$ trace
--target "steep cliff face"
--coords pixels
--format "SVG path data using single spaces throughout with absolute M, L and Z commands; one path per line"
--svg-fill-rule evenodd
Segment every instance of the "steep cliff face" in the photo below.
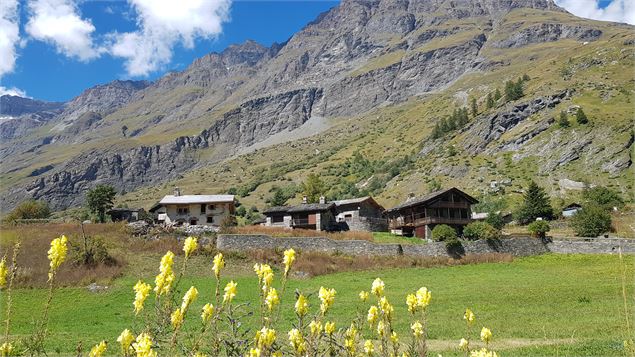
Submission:
M 71 101 L 48 121 L 52 124 L 48 132 L 29 135 L 29 129 L 12 128 L 0 131 L 2 135 L 21 138 L 0 146 L 0 157 L 11 166 L 22 167 L 23 180 L 2 195 L 3 207 L 10 207 L 26 197 L 48 200 L 54 208 L 64 208 L 81 203 L 83 191 L 98 183 L 110 183 L 123 192 L 171 180 L 193 169 L 226 159 L 244 148 L 263 142 L 273 135 L 297 129 L 312 117 L 355 118 L 375 109 L 436 95 L 469 76 L 490 74 L 518 62 L 530 66 L 536 57 L 531 46 L 562 41 L 603 41 L 607 27 L 599 28 L 597 23 L 574 18 L 549 0 L 344 0 L 337 6 L 321 15 L 285 42 L 268 47 L 249 41 L 199 58 L 183 71 L 170 73 L 154 82 L 117 81 L 90 89 Z M 467 128 L 463 149 L 471 155 L 520 149 L 532 144 L 552 124 L 547 120 L 542 121 L 510 141 L 504 135 L 535 114 L 557 105 L 571 93 L 553 90 L 545 80 L 543 94 L 483 117 Z M 83 153 L 59 163 L 38 162 L 37 155 L 65 155 L 66 144 L 83 144 Z M 602 151 L 614 165 L 606 169 L 618 172 L 628 165 L 622 151 Z M 123 139 L 144 143 L 123 149 L 108 144 Z M 0 174 L 9 174 L 9 169 L 0 168 Z

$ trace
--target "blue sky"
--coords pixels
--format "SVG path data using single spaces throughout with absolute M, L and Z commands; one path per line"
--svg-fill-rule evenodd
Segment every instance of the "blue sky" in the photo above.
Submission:
M 269 1 L 189 0 L 189 6 L 181 6 L 186 1 L 158 0 L 97 1 L 67 0 L 0 0 L 0 41 L 12 45 L 0 47 L 0 94 L 13 92 L 48 101 L 66 101 L 79 94 L 86 88 L 116 79 L 155 79 L 171 70 L 182 70 L 196 58 L 212 51 L 221 51 L 229 45 L 252 39 L 267 46 L 287 39 L 319 14 L 337 5 L 338 0 Z M 557 0 L 559 4 L 578 16 L 634 23 L 635 9 L 628 0 Z

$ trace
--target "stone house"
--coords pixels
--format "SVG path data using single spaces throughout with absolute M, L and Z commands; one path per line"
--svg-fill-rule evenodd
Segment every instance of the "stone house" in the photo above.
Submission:
M 123 208 L 117 207 L 111 209 L 106 212 L 106 214 L 110 215 L 112 221 L 117 222 L 121 221 L 134 222 L 139 219 L 139 214 L 145 211 L 142 209 L 137 209 Z
M 290 206 L 277 206 L 266 209 L 263 213 L 267 217 L 263 226 L 291 228 L 299 228 L 321 230 L 342 230 L 377 231 L 387 229 L 387 220 L 382 217 L 384 208 L 371 197 L 366 197 L 328 202 L 322 196 L 319 203 L 310 204 L 305 201 L 300 205 Z
M 235 208 L 235 199 L 234 195 L 181 195 L 180 191 L 177 187 L 173 195 L 166 195 L 156 204 L 150 210 L 150 212 L 156 214 L 158 222 L 168 225 L 189 225 L 220 226 L 224 219 L 234 214 Z
M 462 232 L 463 227 L 472 221 L 471 214 L 471 205 L 478 203 L 476 199 L 464 192 L 456 188 L 449 188 L 451 189 L 440 190 L 418 198 L 411 198 L 402 204 L 387 210 L 386 214 L 390 231 L 394 234 L 410 236 L 414 236 L 427 239 L 431 238 L 431 232 L 434 227 L 439 224 L 445 224 L 451 226 L 456 229 L 459 234 Z
M 383 215 L 385 209 L 370 196 L 334 201 L 336 212 L 336 220 L 342 230 L 361 231 L 386 231 L 388 226 L 387 220 Z

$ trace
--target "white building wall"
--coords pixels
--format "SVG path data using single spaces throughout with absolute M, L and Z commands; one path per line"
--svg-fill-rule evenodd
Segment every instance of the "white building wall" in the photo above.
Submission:
M 167 215 L 165 222 L 167 224 L 174 224 L 182 220 L 185 224 L 190 224 L 192 219 L 196 219 L 197 221 L 196 225 L 219 226 L 224 219 L 231 214 L 231 203 L 210 203 L 206 204 L 204 212 L 201 212 L 201 204 L 198 203 L 194 204 L 182 205 L 170 204 L 166 205 L 157 211 L 159 213 L 166 213 Z M 178 214 L 178 207 L 189 207 L 189 213 L 185 214 Z M 210 216 L 213 218 L 213 222 L 207 223 L 207 217 Z M 214 209 L 209 209 L 210 205 L 214 205 Z

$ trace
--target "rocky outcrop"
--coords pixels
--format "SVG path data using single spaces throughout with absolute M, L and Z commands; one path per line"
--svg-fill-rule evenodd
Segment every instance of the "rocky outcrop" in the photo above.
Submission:
M 165 145 L 145 146 L 119 152 L 115 151 L 103 152 L 96 151 L 85 153 L 65 164 L 63 168 L 51 174 L 38 178 L 26 187 L 13 190 L 9 195 L 3 198 L 2 206 L 12 206 L 25 197 L 47 200 L 54 209 L 62 209 L 82 203 L 84 191 L 98 184 L 111 184 L 120 191 L 129 191 L 141 186 L 154 184 L 176 178 L 200 163 L 200 150 L 213 146 L 219 148 L 214 153 L 214 158 L 218 160 L 234 152 L 237 148 L 251 145 L 281 131 L 295 129 L 305 122 L 313 115 L 321 115 L 323 108 L 321 104 L 323 94 L 320 89 L 313 88 L 289 92 L 246 102 L 236 109 L 225 114 L 223 118 L 196 137 L 180 137 Z
M 573 39 L 583 41 L 595 41 L 602 35 L 602 31 L 600 30 L 585 26 L 579 26 L 560 24 L 545 23 L 532 26 L 513 33 L 505 39 L 494 43 L 493 46 L 500 48 L 515 48 L 537 43 L 552 42 L 564 39 Z
M 467 126 L 465 130 L 468 134 L 462 144 L 463 148 L 470 154 L 475 155 L 484 151 L 489 144 L 497 140 L 506 132 L 513 128 L 528 117 L 545 109 L 554 107 L 570 95 L 569 91 L 564 91 L 550 96 L 537 98 L 530 101 L 516 104 L 511 104 L 505 109 L 484 117 L 479 118 Z
M 42 112 L 54 112 L 63 109 L 64 103 L 60 102 L 48 102 L 42 101 L 10 95 L 0 96 L 0 117 L 18 117 L 27 114 Z

